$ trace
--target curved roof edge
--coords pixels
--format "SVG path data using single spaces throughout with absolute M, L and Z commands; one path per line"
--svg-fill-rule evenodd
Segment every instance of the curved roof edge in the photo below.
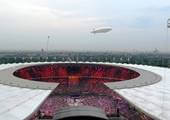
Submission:
M 37 62 L 39 63 L 25 64 L 21 64 L 17 66 L 11 67 L 1 70 L 0 71 L 0 76 L 1 76 L 0 80 L 0 84 L 1 84 L 18 87 L 36 89 L 52 90 L 55 89 L 58 85 L 58 83 L 50 83 L 44 82 L 30 81 L 25 79 L 19 78 L 13 75 L 13 74 L 15 71 L 24 67 L 32 66 L 42 64 L 51 64 L 68 63 L 77 63 L 75 62 L 45 62 L 41 63 Z M 130 69 L 135 71 L 139 73 L 141 75 L 138 77 L 130 80 L 124 81 L 108 83 L 105 83 L 109 88 L 114 89 L 123 89 L 128 88 L 139 87 L 153 84 L 158 82 L 161 80 L 161 76 L 158 75 L 152 72 L 137 68 L 131 67 L 121 64 L 110 63 L 92 62 L 78 62 L 79 64 L 83 63 L 88 64 L 100 64 L 105 65 L 118 66 Z

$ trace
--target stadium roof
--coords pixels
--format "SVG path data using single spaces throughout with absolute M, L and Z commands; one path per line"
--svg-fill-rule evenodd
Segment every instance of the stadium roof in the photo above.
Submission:
M 147 114 L 148 114 L 157 119 L 168 120 L 169 120 L 170 116 L 170 81 L 167 79 L 170 78 L 170 69 L 157 67 L 147 66 L 142 65 L 120 64 L 112 64 L 114 65 L 119 65 L 127 67 L 132 67 L 150 71 L 159 75 L 162 77 L 162 80 L 159 82 L 145 86 L 141 85 L 143 86 L 133 88 L 117 89 L 115 90 L 111 85 L 107 84 L 111 89 L 113 89 L 117 92 L 123 97 Z M 0 119 L 11 120 L 21 120 L 26 118 L 33 114 L 41 104 L 48 96 L 51 92 L 51 88 L 47 89 L 43 89 L 40 87 L 35 88 L 35 87 L 31 88 L 30 89 L 28 84 L 24 87 L 18 84 L 18 88 L 16 85 L 12 86 L 13 84 L 11 80 L 11 87 L 9 81 L 7 85 L 2 84 L 3 78 L 2 76 L 0 79 L 0 90 L 1 88 L 0 95 Z M 29 63 L 25 64 L 12 64 L 0 65 L 0 71 L 4 71 L 4 70 L 12 67 L 14 69 L 18 68 L 20 66 L 25 65 L 29 65 L 40 64 L 38 63 Z M 112 63 L 100 63 L 103 64 L 110 64 Z M 150 81 L 151 78 L 146 79 Z

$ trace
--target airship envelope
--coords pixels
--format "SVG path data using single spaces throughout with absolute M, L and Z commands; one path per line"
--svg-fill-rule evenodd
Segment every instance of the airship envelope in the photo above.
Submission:
M 110 27 L 99 27 L 101 28 L 96 28 L 91 31 L 91 33 L 95 34 L 98 33 L 106 33 L 112 30 L 112 28 Z

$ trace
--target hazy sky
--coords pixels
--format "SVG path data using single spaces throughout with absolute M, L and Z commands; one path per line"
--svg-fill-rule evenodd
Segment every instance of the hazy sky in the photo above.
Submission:
M 51 38 L 49 44 L 49 50 L 64 50 L 107 51 L 105 50 L 113 51 L 117 50 L 124 51 L 142 50 L 143 51 L 152 50 L 156 48 L 160 50 L 165 50 L 165 46 L 170 42 L 166 41 L 166 21 L 170 16 L 170 0 L 0 0 L 0 50 L 40 50 L 41 48 L 45 48 L 48 34 Z M 114 29 L 110 33 L 93 35 L 90 32 L 93 28 L 103 26 L 110 26 Z

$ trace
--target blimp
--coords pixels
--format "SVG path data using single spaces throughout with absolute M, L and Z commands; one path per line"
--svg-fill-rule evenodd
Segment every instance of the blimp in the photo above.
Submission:
M 110 27 L 98 27 L 100 28 L 95 28 L 90 32 L 94 34 L 99 33 L 106 33 L 112 30 L 112 28 Z

